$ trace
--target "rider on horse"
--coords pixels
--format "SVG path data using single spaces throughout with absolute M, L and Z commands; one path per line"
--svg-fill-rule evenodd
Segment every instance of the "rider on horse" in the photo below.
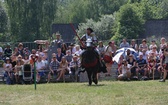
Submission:
M 92 41 L 93 48 L 94 47 L 96 47 L 98 42 L 97 38 L 94 32 L 91 28 L 87 28 L 87 30 L 86 34 L 84 34 L 81 38 L 82 43 L 83 41 L 84 46 L 81 47 L 86 48 L 87 47 L 86 44 L 87 39 L 91 39 Z

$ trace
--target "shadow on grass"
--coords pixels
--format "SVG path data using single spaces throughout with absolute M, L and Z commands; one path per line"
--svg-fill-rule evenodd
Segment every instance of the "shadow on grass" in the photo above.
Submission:
M 90 85 L 86 84 L 82 84 L 85 86 L 92 87 L 98 87 L 107 86 L 104 84 L 99 84 L 95 85 L 95 84 Z

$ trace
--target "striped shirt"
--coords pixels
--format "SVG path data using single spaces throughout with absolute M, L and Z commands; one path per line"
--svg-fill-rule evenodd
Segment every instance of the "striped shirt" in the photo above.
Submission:
M 80 67 L 80 60 L 78 59 L 77 61 L 73 61 L 73 59 L 70 63 L 70 67 L 75 67 L 73 66 L 78 67 Z

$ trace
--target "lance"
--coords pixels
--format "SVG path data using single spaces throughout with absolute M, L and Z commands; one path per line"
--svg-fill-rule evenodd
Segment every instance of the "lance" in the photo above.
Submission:
M 72 23 L 70 23 L 72 29 L 80 42 L 82 47 L 86 46 L 84 44 L 78 35 Z

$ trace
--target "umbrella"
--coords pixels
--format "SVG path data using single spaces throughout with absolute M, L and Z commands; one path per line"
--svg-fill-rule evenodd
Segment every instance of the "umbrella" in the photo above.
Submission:
M 132 52 L 130 53 L 134 55 L 136 52 L 133 48 L 120 48 L 122 49 L 118 49 L 116 52 L 116 55 L 114 56 L 113 61 L 116 61 L 118 63 L 121 55 L 123 55 L 124 59 L 125 58 L 127 53 L 126 52 L 128 49 Z
M 116 53 L 120 52 L 124 52 L 128 50 L 128 49 L 132 52 L 137 52 L 132 48 L 125 47 L 120 49 L 119 48 L 116 52 Z
M 119 61 L 122 54 L 123 56 L 124 52 L 120 52 L 118 53 L 113 57 L 113 61 L 115 61 L 115 62 L 119 63 Z

